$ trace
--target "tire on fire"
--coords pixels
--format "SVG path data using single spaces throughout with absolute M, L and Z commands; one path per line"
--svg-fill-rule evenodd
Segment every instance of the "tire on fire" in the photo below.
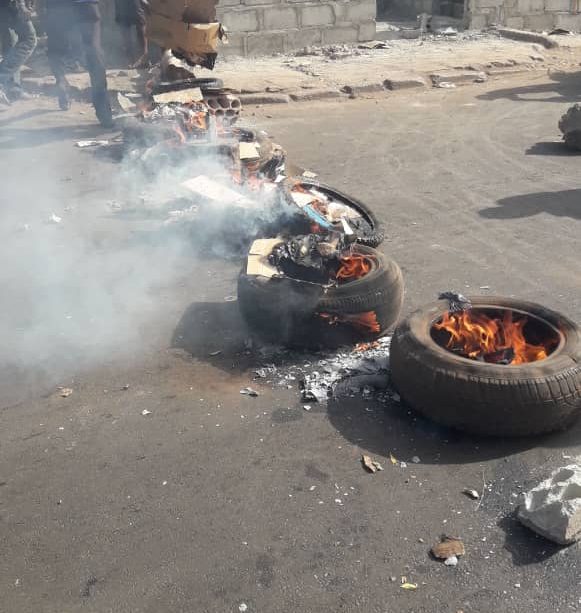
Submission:
M 517 436 L 533 435 L 564 429 L 573 423 L 581 411 L 581 335 L 576 324 L 562 315 L 536 304 L 508 298 L 492 297 L 477 297 L 472 299 L 473 307 L 510 309 L 530 316 L 551 327 L 560 339 L 557 347 L 543 360 L 515 365 L 502 365 L 472 360 L 452 353 L 437 343 L 432 336 L 432 326 L 448 309 L 448 301 L 440 301 L 420 309 L 401 322 L 395 331 L 391 344 L 390 359 L 392 382 L 404 400 L 413 408 L 427 417 L 444 425 L 477 434 Z
M 333 326 L 328 323 L 331 318 L 356 319 L 358 315 L 374 312 L 380 330 L 367 333 L 359 331 L 357 336 L 364 340 L 376 339 L 393 327 L 401 311 L 404 289 L 402 273 L 396 262 L 372 248 L 361 245 L 354 245 L 354 252 L 366 256 L 372 263 L 372 268 L 364 277 L 337 286 L 326 288 L 315 283 L 309 283 L 287 277 L 269 278 L 246 274 L 246 265 L 238 278 L 238 301 L 243 318 L 254 333 L 265 341 L 295 346 L 309 346 L 342 344 L 344 337 L 340 334 L 334 334 Z
M 299 184 L 307 189 L 313 188 L 331 198 L 343 204 L 361 216 L 361 228 L 354 228 L 358 243 L 370 247 L 378 247 L 383 241 L 385 237 L 384 229 L 382 224 L 370 207 L 361 201 L 336 189 L 318 181 L 301 178 L 295 179 L 291 178 L 285 182 L 284 188 L 288 200 L 292 202 L 292 197 L 291 193 L 293 185 Z M 297 228 L 297 233 L 308 231 L 306 228 L 301 229 Z M 308 222 L 306 226 L 308 229 Z

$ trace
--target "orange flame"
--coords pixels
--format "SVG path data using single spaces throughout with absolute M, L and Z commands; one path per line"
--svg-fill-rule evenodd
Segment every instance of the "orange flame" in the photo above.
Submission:
M 329 325 L 344 324 L 348 324 L 367 332 L 379 333 L 381 330 L 375 311 L 368 311 L 355 314 L 348 314 L 340 315 L 325 313 L 319 313 L 320 317 L 328 320 Z
M 514 365 L 532 362 L 544 359 L 548 354 L 545 346 L 528 344 L 522 331 L 528 319 L 524 317 L 514 321 L 512 311 L 506 310 L 502 319 L 498 318 L 492 318 L 483 313 L 468 310 L 457 313 L 447 313 L 443 316 L 441 321 L 434 324 L 434 328 L 438 330 L 444 330 L 451 335 L 445 347 L 472 359 L 483 359 L 487 361 L 486 357 L 499 352 L 510 350 L 514 351 L 514 356 L 510 363 Z
M 362 255 L 353 254 L 341 258 L 341 265 L 336 274 L 336 279 L 346 281 L 360 278 L 366 275 L 371 269 L 371 265 L 368 259 Z

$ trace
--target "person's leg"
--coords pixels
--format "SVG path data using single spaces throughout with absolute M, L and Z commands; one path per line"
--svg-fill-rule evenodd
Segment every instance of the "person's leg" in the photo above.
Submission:
M 47 54 L 50 67 L 56 82 L 60 110 L 68 110 L 70 107 L 70 102 L 68 94 L 68 89 L 69 85 L 66 76 L 66 67 L 65 62 L 69 47 L 69 35 L 72 24 L 73 15 L 71 7 L 63 5 L 51 8 L 47 11 L 45 19 L 44 26 L 47 37 Z
M 3 10 L 0 16 L 5 27 L 9 27 L 14 32 L 17 37 L 16 44 L 8 49 L 0 63 L 0 87 L 12 81 L 14 73 L 19 73 L 21 68 L 33 53 L 37 42 L 35 29 L 31 19 L 31 14 L 24 4 L 23 0 L 17 0 L 16 5 Z
M 134 66 L 137 68 L 146 66 L 148 62 L 148 41 L 146 33 L 146 18 L 144 5 L 142 0 L 132 0 L 134 3 L 135 28 L 136 27 L 138 45 L 139 49 L 139 56 Z
M 107 90 L 106 70 L 104 60 L 104 55 L 101 44 L 100 12 L 97 3 L 84 3 L 77 6 L 77 18 L 84 47 L 91 81 L 93 103 L 97 117 L 104 127 L 110 127 L 112 123 L 112 113 Z

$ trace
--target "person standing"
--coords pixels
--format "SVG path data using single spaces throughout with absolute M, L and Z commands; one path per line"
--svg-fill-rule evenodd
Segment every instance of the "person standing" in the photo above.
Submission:
M 146 22 L 145 5 L 143 0 L 115 0 L 115 20 L 124 31 L 123 38 L 126 56 L 129 60 L 130 68 L 142 68 L 147 66 L 148 62 L 148 41 L 146 33 Z M 137 58 L 133 57 L 131 29 L 134 26 L 137 35 L 138 51 Z
M 50 66 L 56 80 L 60 109 L 67 110 L 70 106 L 68 90 L 69 86 L 66 76 L 66 60 L 70 45 L 70 36 L 75 30 L 79 32 L 86 57 L 86 62 L 90 77 L 92 101 L 97 117 L 103 127 L 108 128 L 113 127 L 112 113 L 107 88 L 106 70 L 101 42 L 101 19 L 98 0 L 42 0 L 41 13 L 47 37 L 47 52 Z
M 20 87 L 20 71 L 25 62 L 30 58 L 37 44 L 36 32 L 32 20 L 32 12 L 24 0 L 0 0 L 0 22 L 3 32 L 3 57 L 0 63 L 0 102 L 8 104 L 12 101 L 21 97 L 22 91 Z M 16 38 L 8 43 L 8 36 Z

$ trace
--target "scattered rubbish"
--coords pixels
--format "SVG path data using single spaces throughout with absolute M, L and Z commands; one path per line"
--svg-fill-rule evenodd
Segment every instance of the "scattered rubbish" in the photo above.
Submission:
M 52 212 L 47 221 L 48 223 L 59 224 L 62 222 L 62 217 L 59 216 L 53 213 Z
M 474 489 L 470 489 L 466 488 L 461 492 L 470 498 L 474 500 L 478 500 L 480 497 L 480 495 L 478 491 Z
M 210 357 L 214 357 L 220 355 L 222 352 L 222 350 L 215 350 L 217 351 L 210 352 L 209 355 Z
M 81 140 L 76 142 L 76 146 L 79 148 L 84 148 L 91 147 L 108 145 L 110 141 L 108 140 Z
M 326 402 L 330 396 L 352 396 L 362 392 L 366 387 L 371 388 L 379 392 L 385 391 L 388 384 L 389 349 L 390 337 L 382 337 L 372 344 L 369 349 L 360 349 L 356 351 L 331 354 L 309 365 L 312 369 L 309 373 L 303 374 L 300 384 L 303 401 Z
M 233 302 L 237 300 L 237 297 L 235 296 L 230 295 L 225 297 L 224 296 L 224 301 L 227 302 Z
M 445 27 L 447 28 L 441 29 L 436 31 L 436 34 L 439 35 L 449 37 L 454 37 L 458 35 L 458 30 L 454 28 L 450 27 Z
M 311 410 L 311 406 L 309 405 L 303 405 L 303 409 L 306 411 L 310 411 Z
M 141 415 L 144 416 L 150 415 L 152 412 L 146 409 L 144 409 L 141 411 Z
M 447 89 L 451 89 L 456 88 L 456 84 L 451 82 L 442 81 L 437 84 L 436 87 L 441 88 Z
M 125 95 L 118 91 L 117 96 L 118 102 L 121 108 L 125 113 L 129 113 L 137 109 L 136 104 L 129 98 Z
M 553 471 L 550 477 L 525 494 L 523 503 L 518 509 L 517 518 L 526 526 L 546 538 L 559 544 L 564 545 L 570 544 L 581 538 L 581 464 L 572 464 Z
M 441 541 L 432 547 L 431 552 L 436 558 L 445 560 L 454 556 L 459 557 L 465 555 L 465 550 L 463 542 L 459 538 L 446 536 L 445 535 L 441 537 Z
M 400 461 L 399 466 L 404 469 L 407 468 L 407 463 L 403 461 Z
M 375 41 L 364 42 L 359 44 L 358 47 L 361 49 L 378 49 L 389 48 L 390 44 L 389 46 L 385 41 L 373 40 Z
M 311 171 L 306 170 L 302 172 L 302 177 L 308 179 L 316 179 L 317 175 L 318 174 Z
M 469 299 L 462 294 L 452 291 L 446 291 L 438 294 L 438 300 L 447 300 L 449 303 L 449 309 L 450 313 L 454 313 L 466 311 L 471 309 L 472 305 Z
M 256 397 L 260 394 L 258 392 L 249 387 L 247 387 L 240 390 L 240 394 L 245 395 L 251 396 L 252 397 Z
M 451 566 L 453 567 L 457 566 L 458 562 L 458 556 L 457 558 L 456 554 L 445 559 L 444 564 L 447 566 Z
M 418 586 L 417 584 L 413 583 L 406 582 L 406 583 L 401 584 L 400 587 L 401 588 L 405 590 L 417 590 Z
M 487 285 L 483 285 L 482 287 L 481 285 L 479 289 L 484 290 L 489 290 L 490 288 L 491 287 Z
M 375 473 L 379 471 L 383 471 L 383 467 L 378 461 L 374 460 L 368 455 L 362 455 L 361 461 L 364 467 L 367 471 L 371 473 Z
M 389 455 L 390 463 L 391 461 L 392 465 L 396 465 L 398 464 L 398 460 L 394 457 L 392 453 L 390 453 Z
M 420 458 L 418 456 L 414 456 L 411 458 L 411 462 L 417 464 L 421 462 Z
M 73 389 L 69 388 L 59 388 L 59 395 L 64 398 L 68 397 L 73 394 Z
M 123 385 L 120 389 L 124 391 L 125 391 L 129 390 L 130 386 L 129 384 L 124 384 L 126 385 Z
M 549 32 L 548 36 L 559 35 L 570 35 L 573 33 L 569 30 L 561 27 L 558 27 Z
M 238 610 L 242 613 L 246 612 L 248 609 L 248 607 L 246 603 L 241 603 L 238 608 Z

